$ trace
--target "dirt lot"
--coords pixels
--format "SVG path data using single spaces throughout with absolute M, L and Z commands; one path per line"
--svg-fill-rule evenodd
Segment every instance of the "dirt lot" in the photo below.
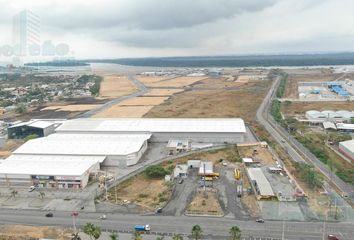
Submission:
M 135 85 L 125 76 L 109 75 L 105 76 L 104 77 L 104 78 L 102 82 L 101 81 L 100 92 L 100 98 L 115 98 L 133 93 L 133 92 L 137 91 L 137 89 Z
M 274 161 L 273 156 L 269 150 L 270 149 L 259 147 L 261 146 L 252 146 L 250 147 L 238 147 L 238 150 L 241 157 L 246 157 L 253 158 L 258 161 L 265 165 L 274 165 L 275 163 L 275 159 Z M 256 154 L 253 155 L 253 151 L 255 150 L 257 151 Z
M 180 88 L 185 87 L 192 84 L 204 79 L 208 78 L 204 76 L 202 77 L 181 77 L 173 78 L 168 80 L 164 80 L 147 84 L 147 86 L 152 87 L 173 87 Z
M 151 110 L 154 106 L 125 106 L 115 105 L 110 108 L 104 111 L 100 112 L 93 116 L 95 118 L 108 118 L 127 117 L 134 117 L 138 118 L 143 116 Z
M 253 122 L 255 119 L 255 114 L 257 109 L 268 89 L 270 81 L 267 81 L 244 84 L 236 88 L 227 89 L 224 88 L 225 82 L 216 82 L 215 85 L 209 83 L 211 80 L 206 80 L 197 85 L 192 90 L 183 92 L 172 96 L 170 99 L 166 100 L 163 104 L 156 106 L 148 113 L 143 117 L 240 117 L 249 122 Z M 206 90 L 202 88 L 212 88 L 215 87 L 215 90 Z M 214 80 L 214 82 L 219 80 Z M 229 82 L 228 84 L 233 84 Z M 201 88 L 200 90 L 197 87 Z
M 221 216 L 223 215 L 223 211 L 220 205 L 218 198 L 218 194 L 216 190 L 215 189 L 211 189 L 207 190 L 206 195 L 208 197 L 205 197 L 205 194 L 203 189 L 198 189 L 198 190 L 192 201 L 187 208 L 187 212 L 188 214 L 201 215 L 206 215 Z
M 162 103 L 169 98 L 167 97 L 135 97 L 121 102 L 121 103 L 117 104 L 120 106 L 153 106 L 158 105 Z
M 178 93 L 184 91 L 183 89 L 151 89 L 149 92 L 144 95 L 145 96 L 170 96 L 176 93 Z
M 11 153 L 24 143 L 24 140 L 20 139 L 8 139 L 6 142 L 5 146 L 0 150 L 0 158 L 5 158 L 11 155 Z
M 66 240 L 71 239 L 71 233 L 69 230 L 65 229 L 49 227 L 38 227 L 18 225 L 4 225 L 0 226 L 0 239 L 7 240 L 22 240 L 46 238 L 47 239 L 55 239 Z
M 98 104 L 77 104 L 75 105 L 65 105 L 49 106 L 42 109 L 40 110 L 43 111 L 51 110 L 56 111 L 66 111 L 70 112 L 83 111 L 88 111 L 95 108 L 99 106 Z
M 122 204 L 126 201 L 132 202 L 137 204 L 148 210 L 153 211 L 160 207 L 164 206 L 168 199 L 171 192 L 171 186 L 162 179 L 156 180 L 152 179 L 148 179 L 144 174 L 139 174 L 139 175 L 128 180 L 124 182 L 117 187 L 117 196 L 115 193 L 114 188 L 109 191 L 108 199 L 112 202 Z
M 138 75 L 140 76 L 135 76 L 135 78 L 147 85 L 149 85 L 149 84 L 158 82 L 169 79 L 174 78 L 173 76 L 142 76 Z
M 335 111 L 342 110 L 346 110 L 353 111 L 354 109 L 354 102 L 284 102 L 282 103 L 282 107 L 281 109 L 283 114 L 289 115 L 292 116 L 300 114 L 305 114 L 306 111 L 313 110 L 321 111 L 326 110 L 331 110 Z

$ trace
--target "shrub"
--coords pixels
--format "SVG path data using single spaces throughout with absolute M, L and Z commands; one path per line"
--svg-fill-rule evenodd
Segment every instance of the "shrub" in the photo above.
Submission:
M 158 179 L 163 177 L 168 174 L 168 170 L 167 172 L 162 166 L 158 165 L 153 165 L 155 166 L 149 166 L 145 171 L 145 172 L 147 176 L 147 177 L 152 178 Z

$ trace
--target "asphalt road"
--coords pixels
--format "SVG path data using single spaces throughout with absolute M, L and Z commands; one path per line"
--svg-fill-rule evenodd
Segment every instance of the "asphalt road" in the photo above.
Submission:
M 204 236 L 212 235 L 216 237 L 228 236 L 228 232 L 229 228 L 236 225 L 240 227 L 244 237 L 252 236 L 255 237 L 269 237 L 281 239 L 283 235 L 285 239 L 303 240 L 318 239 L 322 239 L 323 235 L 332 234 L 336 234 L 343 240 L 353 239 L 354 231 L 354 223 L 331 223 L 295 222 L 283 222 L 269 221 L 263 224 L 252 221 L 241 221 L 224 218 L 192 217 L 179 216 L 181 217 L 157 216 L 144 216 L 136 215 L 108 214 L 106 220 L 99 220 L 100 213 L 80 213 L 76 220 L 76 227 L 81 228 L 88 222 L 98 225 L 104 230 L 111 231 L 115 230 L 121 232 L 132 230 L 133 226 L 137 224 L 150 224 L 153 232 L 169 234 L 176 233 L 189 234 L 193 225 L 198 224 L 202 227 Z M 17 224 L 36 225 L 57 226 L 72 227 L 73 221 L 70 212 L 54 212 L 54 218 L 45 218 L 45 212 L 26 210 L 8 210 L 0 209 L 0 224 Z
M 272 101 L 277 88 L 280 82 L 281 77 L 277 77 L 273 83 L 270 90 L 257 111 L 256 118 L 266 129 L 273 137 L 286 151 L 293 160 L 297 162 L 310 162 L 338 187 L 341 191 L 347 193 L 354 201 L 354 186 L 343 181 L 329 170 L 323 163 L 306 148 L 288 133 L 285 129 L 278 125 L 270 115 L 270 109 Z

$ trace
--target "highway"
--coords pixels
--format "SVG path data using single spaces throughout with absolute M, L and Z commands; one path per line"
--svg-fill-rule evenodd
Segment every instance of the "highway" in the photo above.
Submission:
M 99 226 L 105 231 L 116 231 L 123 232 L 132 231 L 133 226 L 137 224 L 150 224 L 153 232 L 169 234 L 176 233 L 189 234 L 193 225 L 198 224 L 202 227 L 204 236 L 214 236 L 210 239 L 215 239 L 219 238 L 224 239 L 228 236 L 228 232 L 229 228 L 236 225 L 240 227 L 244 237 L 266 237 L 280 239 L 284 236 L 284 239 L 302 240 L 320 239 L 328 234 L 335 234 L 339 236 L 341 240 L 346 240 L 353 239 L 354 231 L 354 223 L 339 223 L 289 222 L 284 222 L 268 221 L 263 224 L 253 221 L 242 221 L 226 218 L 190 217 L 183 216 L 179 217 L 167 216 L 148 216 L 134 215 L 108 214 L 106 220 L 99 220 L 100 213 L 80 213 L 76 220 L 76 224 L 77 228 L 82 228 L 88 221 Z M 18 224 L 56 226 L 72 227 L 73 221 L 70 212 L 54 212 L 54 218 L 45 218 L 45 212 L 28 210 L 10 210 L 0 209 L 0 224 Z
M 257 111 L 256 116 L 257 121 L 265 127 L 265 128 L 272 136 L 287 152 L 292 159 L 297 162 L 310 162 L 330 180 L 335 185 L 339 188 L 341 192 L 347 193 L 350 198 L 354 201 L 354 186 L 343 181 L 329 170 L 323 163 L 306 148 L 293 137 L 283 128 L 278 124 L 275 121 L 270 114 L 270 110 L 271 106 L 276 90 L 279 85 L 281 77 L 279 75 L 272 84 L 271 88 Z

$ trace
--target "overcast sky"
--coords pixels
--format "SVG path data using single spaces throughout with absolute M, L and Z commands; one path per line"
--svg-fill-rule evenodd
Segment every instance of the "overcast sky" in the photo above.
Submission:
M 68 1 L 56 0 L 0 0 L 0 46 L 7 44 L 12 44 L 12 16 L 24 9 L 29 9 L 41 17 L 41 41 L 50 40 L 54 43 L 67 43 L 73 52 L 71 54 L 77 58 L 111 58 L 161 56 L 216 55 L 225 55 L 304 52 L 325 51 L 354 51 L 354 0 L 348 0 L 72 0 Z

